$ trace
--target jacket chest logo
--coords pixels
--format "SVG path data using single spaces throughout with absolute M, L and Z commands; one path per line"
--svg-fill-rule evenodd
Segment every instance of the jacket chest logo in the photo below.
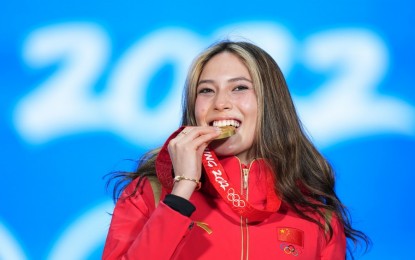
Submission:
M 294 256 L 297 256 L 301 254 L 303 250 L 304 244 L 304 231 L 301 230 L 296 228 L 286 227 L 278 227 L 277 230 L 277 238 L 280 244 L 279 245 L 280 250 L 281 250 L 286 254 Z

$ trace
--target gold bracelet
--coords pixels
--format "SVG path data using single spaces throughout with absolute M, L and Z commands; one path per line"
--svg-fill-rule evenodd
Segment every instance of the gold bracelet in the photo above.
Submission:
M 178 176 L 175 176 L 174 179 L 174 183 L 178 182 L 182 180 L 186 180 L 195 182 L 197 184 L 196 189 L 197 190 L 199 190 L 201 187 L 201 182 L 195 179 L 189 178 L 182 175 Z

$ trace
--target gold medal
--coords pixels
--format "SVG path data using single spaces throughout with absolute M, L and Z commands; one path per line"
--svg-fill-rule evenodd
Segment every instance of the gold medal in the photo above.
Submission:
M 217 138 L 215 138 L 216 140 L 221 139 L 227 138 L 235 134 L 235 127 L 231 126 L 223 126 L 225 127 L 220 127 L 222 132 L 221 133 Z

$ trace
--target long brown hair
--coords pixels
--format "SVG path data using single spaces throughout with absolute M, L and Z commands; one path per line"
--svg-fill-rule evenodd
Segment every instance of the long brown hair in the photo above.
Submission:
M 203 69 L 207 62 L 214 56 L 223 52 L 229 52 L 237 56 L 249 70 L 257 96 L 258 109 L 257 130 L 251 156 L 265 159 L 275 174 L 276 181 L 275 189 L 280 198 L 301 217 L 315 223 L 323 230 L 328 229 L 329 233 L 328 239 L 332 238 L 333 230 L 328 215 L 335 214 L 339 221 L 343 225 L 345 234 L 355 245 L 362 240 L 367 248 L 370 243 L 369 238 L 363 233 L 351 227 L 351 220 L 346 208 L 341 202 L 335 192 L 335 179 L 332 167 L 316 148 L 306 135 L 298 116 L 284 77 L 278 65 L 270 55 L 256 45 L 246 42 L 238 42 L 224 41 L 215 44 L 199 55 L 194 61 L 189 71 L 184 90 L 183 103 L 182 125 L 196 125 L 195 113 L 196 87 Z M 157 151 L 151 151 L 136 172 L 129 175 L 131 179 L 145 175 L 154 175 L 154 161 Z M 305 212 L 313 212 L 323 219 L 323 223 Z

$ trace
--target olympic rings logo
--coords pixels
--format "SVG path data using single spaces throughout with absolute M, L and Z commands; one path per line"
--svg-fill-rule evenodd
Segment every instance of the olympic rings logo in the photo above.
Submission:
M 236 207 L 242 208 L 245 207 L 246 204 L 244 200 L 242 200 L 238 194 L 235 194 L 235 190 L 232 188 L 231 187 L 228 191 L 227 199 L 232 202 L 233 206 Z
M 292 245 L 291 244 L 281 243 L 280 245 L 280 249 L 284 251 L 284 253 L 289 255 L 298 256 L 301 252 L 301 250 L 297 249 Z

